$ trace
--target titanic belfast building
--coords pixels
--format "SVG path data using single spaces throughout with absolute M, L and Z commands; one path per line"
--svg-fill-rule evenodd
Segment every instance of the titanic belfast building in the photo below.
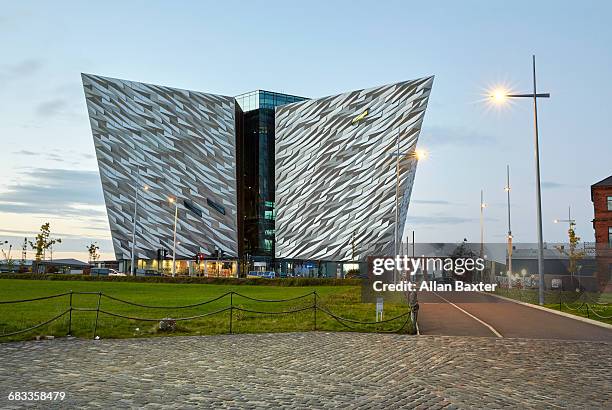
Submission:
M 371 255 L 392 254 L 403 231 L 417 164 L 415 150 L 433 81 L 433 76 L 319 98 L 308 98 L 259 90 L 236 96 L 226 96 L 84 74 L 82 79 L 115 254 L 122 270 L 130 272 L 133 259 L 138 272 L 168 272 L 174 248 L 178 274 L 233 276 L 262 273 L 335 276 Z

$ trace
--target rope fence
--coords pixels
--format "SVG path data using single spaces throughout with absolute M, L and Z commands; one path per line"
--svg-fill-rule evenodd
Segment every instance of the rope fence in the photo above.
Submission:
M 559 310 L 562 311 L 564 305 L 567 310 L 574 312 L 580 312 L 584 310 L 588 319 L 592 315 L 600 319 L 608 320 L 612 319 L 612 315 L 608 316 L 602 315 L 598 309 L 606 309 L 611 307 L 611 303 L 603 303 L 589 300 L 585 293 L 581 293 L 572 303 L 582 302 L 578 307 L 573 307 L 564 300 L 562 295 L 560 292 L 559 297 Z
M 319 296 L 316 291 L 294 297 L 283 299 L 263 299 L 251 297 L 234 291 L 227 292 L 219 296 L 200 302 L 191 304 L 174 306 L 146 305 L 108 295 L 102 292 L 71 292 L 35 298 L 9 301 L 0 301 L 0 304 L 11 304 L 26 303 L 69 296 L 69 307 L 61 313 L 46 321 L 27 328 L 9 333 L 0 334 L 0 338 L 26 333 L 56 321 L 68 314 L 68 337 L 72 332 L 72 312 L 96 312 L 93 330 L 93 338 L 96 340 L 100 314 L 123 319 L 148 322 L 155 322 L 172 321 L 176 322 L 193 320 L 218 315 L 229 311 L 228 333 L 233 334 L 234 311 L 262 315 L 289 315 L 307 311 L 313 311 L 313 330 L 317 331 L 317 312 L 320 311 L 345 327 L 353 331 L 364 331 L 356 326 L 365 326 L 380 325 L 406 318 L 397 329 L 389 330 L 374 329 L 378 333 L 397 333 L 403 330 L 411 319 L 412 309 L 409 307 L 407 312 L 385 320 L 375 321 L 362 321 L 343 317 L 334 313 L 329 309 L 320 305 Z M 229 297 L 230 301 L 228 306 L 206 313 L 189 316 L 172 318 L 168 317 L 158 318 L 131 316 L 110 311 L 102 308 L 102 300 L 107 299 L 118 303 L 142 308 L 153 309 L 177 310 L 200 307 Z M 249 309 L 235 303 L 234 297 L 260 303 L 270 303 L 274 304 L 312 298 L 311 303 L 305 306 L 286 310 L 269 311 Z M 76 307 L 73 303 L 73 295 L 97 295 L 96 308 Z

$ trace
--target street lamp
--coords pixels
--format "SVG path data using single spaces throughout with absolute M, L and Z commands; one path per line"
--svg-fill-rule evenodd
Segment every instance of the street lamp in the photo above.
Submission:
M 508 225 L 507 243 L 508 263 L 508 273 L 512 274 L 512 242 L 513 238 L 511 228 L 511 218 L 510 197 L 510 193 L 511 189 L 510 182 L 510 176 L 509 165 L 507 165 L 507 178 L 506 185 L 504 189 L 507 194 L 507 203 Z M 511 279 L 509 282 L 509 287 L 511 287 Z
M 569 256 L 569 269 L 573 285 L 573 278 L 575 269 L 575 263 L 573 259 L 575 253 L 575 249 L 577 242 L 574 229 L 576 225 L 576 220 L 571 218 L 571 206 L 568 206 L 568 219 L 555 219 L 554 222 L 555 224 L 563 222 L 567 222 L 569 225 L 568 233 L 569 249 L 568 258 Z M 580 288 L 580 276 L 578 276 L 578 291 Z M 561 246 L 560 249 L 564 249 Z
M 494 102 L 500 104 L 504 103 L 511 98 L 529 98 L 533 99 L 534 117 L 534 130 L 535 142 L 534 146 L 536 177 L 536 195 L 537 217 L 538 253 L 539 296 L 539 304 L 544 305 L 544 289 L 545 285 L 544 276 L 543 240 L 542 223 L 541 192 L 540 170 L 539 147 L 538 117 L 537 114 L 537 98 L 550 98 L 550 93 L 537 93 L 536 80 L 536 74 L 535 55 L 532 55 L 532 62 L 533 84 L 533 93 L 523 94 L 509 94 L 506 90 L 500 89 L 495 90 L 489 95 Z
M 172 277 L 175 277 L 176 269 L 176 251 L 177 241 L 176 239 L 178 215 L 178 202 L 176 198 L 170 197 L 168 199 L 170 203 L 175 205 L 174 223 L 173 244 L 172 270 Z
M 395 257 L 398 255 L 398 239 L 399 233 L 398 229 L 399 213 L 399 198 L 400 176 L 400 157 L 404 157 L 413 158 L 417 161 L 426 159 L 429 154 L 427 150 L 423 149 L 416 149 L 408 153 L 400 153 L 400 135 L 398 130 L 397 143 L 397 151 L 391 154 L 392 156 L 396 156 L 396 183 L 395 206 L 395 221 L 394 244 Z M 398 281 L 396 276 L 397 269 L 394 272 L 394 283 Z
M 484 201 L 484 193 L 482 189 L 481 188 L 480 199 L 480 258 L 484 258 L 484 210 L 487 206 L 487 205 Z
M 137 183 L 135 187 L 134 211 L 133 218 L 132 244 L 131 251 L 131 265 L 130 265 L 132 276 L 136 276 L 135 255 L 136 231 L 137 208 L 138 204 L 138 200 L 140 188 L 140 174 L 138 171 L 137 178 Z M 144 191 L 148 191 L 149 188 L 148 185 L 144 185 L 143 188 Z
M 568 219 L 564 220 L 566 219 L 560 220 L 562 219 L 555 219 L 553 222 L 556 224 L 561 222 L 565 222 L 569 223 L 569 229 L 572 229 L 576 224 L 576 223 L 575 219 L 572 219 L 571 216 L 571 206 L 569 206 L 568 209 Z

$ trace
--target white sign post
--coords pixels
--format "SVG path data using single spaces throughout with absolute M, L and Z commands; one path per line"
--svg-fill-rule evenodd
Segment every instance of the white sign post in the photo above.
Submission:
M 381 297 L 377 297 L 376 306 L 376 321 L 382 321 L 383 319 L 383 298 Z

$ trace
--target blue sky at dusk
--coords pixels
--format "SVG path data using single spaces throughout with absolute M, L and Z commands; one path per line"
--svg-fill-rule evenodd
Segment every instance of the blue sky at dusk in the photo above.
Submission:
M 487 242 L 503 242 L 506 231 L 505 175 L 507 163 L 511 166 L 513 230 L 516 242 L 536 241 L 532 106 L 529 100 L 518 100 L 505 109 L 493 108 L 483 100 L 487 89 L 503 82 L 517 92 L 531 92 L 531 54 L 537 54 L 539 91 L 551 93 L 551 99 L 539 101 L 545 241 L 563 241 L 567 226 L 552 223 L 555 218 L 566 218 L 570 204 L 582 240 L 593 241 L 590 185 L 612 174 L 612 119 L 609 102 L 612 93 L 611 2 L 528 1 L 498 2 L 485 1 L 439 2 L 380 1 L 289 2 L 283 1 L 224 2 L 212 1 L 5 2 L 0 10 L 0 238 L 19 246 L 24 236 L 32 237 L 43 222 L 50 221 L 55 235 L 64 239 L 57 255 L 87 259 L 86 244 L 98 240 L 105 258 L 114 258 L 80 76 L 82 72 L 232 96 L 259 88 L 312 98 L 435 74 L 436 78 L 418 146 L 431 152 L 429 158 L 419 164 L 407 223 L 419 241 L 452 242 L 464 239 L 479 240 L 479 190 L 485 190 Z

